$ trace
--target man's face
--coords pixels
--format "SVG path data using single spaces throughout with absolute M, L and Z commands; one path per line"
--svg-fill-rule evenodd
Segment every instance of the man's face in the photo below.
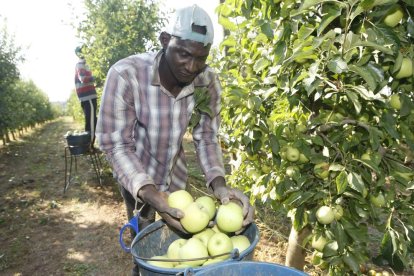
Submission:
M 184 84 L 188 84 L 192 82 L 198 74 L 202 72 L 206 66 L 206 60 L 209 54 L 210 49 L 211 45 L 204 46 L 202 43 L 189 40 L 181 40 L 180 38 L 172 36 L 166 49 L 165 53 L 165 57 L 168 64 L 170 68 L 172 73 L 179 82 Z

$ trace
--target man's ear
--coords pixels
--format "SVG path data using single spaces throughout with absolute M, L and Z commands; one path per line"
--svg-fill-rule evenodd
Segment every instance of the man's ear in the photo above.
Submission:
M 171 35 L 165 32 L 161 32 L 160 36 L 159 37 L 160 42 L 163 49 L 165 50 L 167 47 L 171 38 Z

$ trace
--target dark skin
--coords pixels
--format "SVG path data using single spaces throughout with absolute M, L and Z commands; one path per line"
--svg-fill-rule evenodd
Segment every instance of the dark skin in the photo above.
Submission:
M 210 49 L 211 45 L 204 46 L 202 43 L 189 40 L 181 40 L 180 38 L 174 37 L 164 32 L 159 36 L 165 53 L 162 57 L 160 63 L 159 72 L 161 84 L 176 97 L 181 91 L 183 87 L 191 83 L 196 77 L 199 74 L 207 67 L 206 62 Z
M 183 40 L 163 32 L 160 36 L 160 40 L 165 53 L 161 58 L 159 68 L 159 74 L 161 83 L 174 97 L 178 96 L 184 86 L 190 84 L 206 67 L 206 61 L 210 50 L 211 44 L 204 46 L 203 43 L 187 40 Z M 186 233 L 179 220 L 185 215 L 181 210 L 169 207 L 167 202 L 168 194 L 157 190 L 154 185 L 146 185 L 139 190 L 138 197 L 155 208 L 163 219 L 172 227 L 182 232 Z M 245 227 L 253 221 L 254 213 L 254 208 L 250 205 L 249 200 L 241 191 L 227 187 L 224 178 L 220 176 L 215 178 L 211 183 L 210 186 L 215 197 L 220 200 L 222 204 L 227 204 L 230 200 L 234 200 L 243 206 L 243 212 L 245 219 L 242 225 Z

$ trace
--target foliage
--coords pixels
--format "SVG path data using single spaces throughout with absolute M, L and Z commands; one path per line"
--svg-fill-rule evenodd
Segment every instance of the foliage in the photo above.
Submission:
M 86 13 L 85 15 L 86 19 L 78 23 L 77 28 L 80 40 L 86 45 L 86 51 L 85 56 L 88 64 L 92 70 L 95 77 L 98 87 L 102 86 L 109 69 L 115 62 L 130 55 L 146 51 L 155 47 L 157 43 L 158 34 L 163 23 L 163 16 L 156 1 L 128 0 L 85 0 Z
M 211 117 L 213 116 L 212 112 L 210 108 L 209 103 L 211 98 L 209 94 L 208 93 L 208 89 L 204 87 L 196 87 L 194 93 L 194 99 L 195 101 L 193 113 L 190 119 L 189 128 L 193 128 L 199 123 L 202 114 L 205 114 Z
M 73 91 L 70 96 L 67 103 L 67 109 L 66 111 L 68 115 L 72 116 L 75 121 L 78 122 L 84 122 L 84 114 L 79 100 L 77 95 L 75 91 Z
M 388 264 L 398 271 L 407 267 L 413 255 L 414 239 L 413 155 L 414 149 L 414 105 L 413 74 L 402 78 L 397 77 L 405 57 L 414 60 L 414 5 L 412 1 L 377 0 L 347 1 L 311 0 L 301 1 L 227 0 L 218 7 L 220 24 L 230 32 L 221 45 L 224 55 L 216 63 L 220 69 L 224 89 L 223 100 L 223 137 L 231 155 L 233 171 L 228 181 L 251 192 L 252 200 L 257 197 L 277 208 L 282 208 L 292 219 L 294 229 L 312 227 L 312 236 L 321 235 L 329 241 L 323 250 L 322 267 L 329 267 L 330 274 L 341 275 L 346 272 L 359 273 L 359 265 L 372 256 L 379 264 Z M 326 225 L 319 223 L 315 215 L 317 209 L 322 205 L 332 206 L 341 205 L 344 210 L 343 216 Z M 402 9 L 404 17 L 395 27 L 388 27 L 383 20 L 394 8 L 397 3 Z M 370 233 L 375 230 L 382 234 L 381 251 L 376 257 L 368 250 L 371 243 Z M 391 95 L 397 95 L 402 106 L 390 101 Z M 291 148 L 299 149 L 299 159 L 289 153 Z M 381 193 L 385 198 L 384 205 L 374 201 Z
M 0 31 L 0 89 L 4 89 L 8 85 L 19 78 L 19 72 L 17 66 L 19 62 L 23 61 L 23 57 L 21 55 L 21 48 L 14 44 L 14 37 L 10 35 L 7 29 L 7 25 L 4 23 Z
M 55 115 L 50 104 L 47 96 L 35 86 L 34 82 L 21 80 L 19 75 L 18 64 L 24 60 L 20 48 L 14 44 L 14 37 L 10 36 L 5 24 L 0 32 L 0 136 L 2 138 L 10 132 L 30 126 L 52 119 Z

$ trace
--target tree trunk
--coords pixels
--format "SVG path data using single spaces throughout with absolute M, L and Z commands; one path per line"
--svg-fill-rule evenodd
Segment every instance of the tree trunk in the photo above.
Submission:
M 6 143 L 10 143 L 11 142 L 10 138 L 9 133 L 7 130 L 5 134 L 5 139 Z
M 310 228 L 306 227 L 299 231 L 299 232 L 295 230 L 292 225 L 290 232 L 287 251 L 286 256 L 286 260 L 285 265 L 291 267 L 298 269 L 303 271 L 305 263 L 306 251 L 302 245 L 304 239 L 308 236 L 310 232 Z

